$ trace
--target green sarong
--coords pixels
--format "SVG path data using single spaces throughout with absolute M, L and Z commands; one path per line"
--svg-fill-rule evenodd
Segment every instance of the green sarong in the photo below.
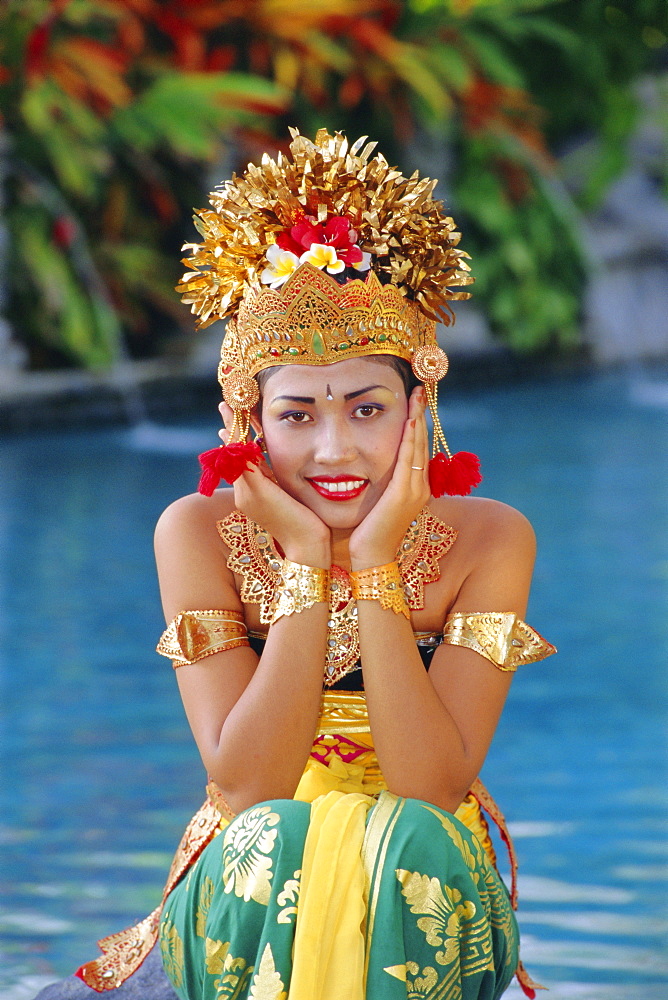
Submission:
M 518 964 L 518 931 L 507 892 L 476 836 L 454 816 L 426 802 L 401 798 L 383 790 L 377 798 L 356 792 L 331 791 L 311 803 L 294 800 L 267 801 L 243 811 L 211 841 L 185 877 L 168 896 L 162 915 L 160 936 L 164 967 L 181 1000 L 447 1000 L 492 1000 L 505 992 Z

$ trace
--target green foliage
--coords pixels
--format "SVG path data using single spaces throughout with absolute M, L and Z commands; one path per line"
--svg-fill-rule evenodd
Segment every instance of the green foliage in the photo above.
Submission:
M 498 145 L 482 139 L 461 144 L 454 179 L 454 198 L 464 214 L 467 246 L 473 258 L 476 298 L 483 301 L 492 328 L 510 347 L 521 352 L 547 348 L 569 348 L 577 343 L 581 298 L 585 277 L 585 254 L 578 235 L 577 221 L 570 203 L 555 178 L 549 179 L 529 163 L 523 164 L 532 180 L 532 187 L 518 200 L 511 199 L 499 174 Z
M 104 292 L 104 287 L 89 262 L 85 258 L 85 248 L 74 244 L 70 255 L 55 245 L 50 232 L 52 221 L 49 214 L 39 202 L 18 205 L 10 215 L 10 230 L 14 251 L 12 274 L 15 294 L 15 316 L 20 314 L 27 328 L 31 329 L 41 342 L 70 357 L 84 360 L 91 369 L 108 367 L 117 355 L 120 342 L 120 323 Z
M 597 0 L 479 0 L 468 5 L 442 0 L 409 0 L 402 28 L 403 37 L 430 41 L 429 52 L 438 51 L 439 77 L 445 85 L 457 91 L 456 114 L 450 125 L 452 207 L 473 260 L 474 294 L 497 334 L 515 350 L 568 348 L 577 342 L 581 305 L 589 264 L 580 235 L 579 209 L 594 208 L 627 163 L 628 140 L 637 122 L 638 98 L 633 85 L 641 74 L 652 70 L 656 48 L 668 41 L 665 2 L 621 0 L 613 4 Z M 446 74 L 453 50 L 467 58 L 468 78 Z M 660 101 L 655 116 L 668 138 L 666 103 Z M 423 113 L 422 122 L 433 129 L 433 118 Z M 665 163 L 656 173 L 666 178 Z
M 3 44 L 0 54 L 0 108 L 7 138 L 4 168 L 7 176 L 6 212 L 13 250 L 9 281 L 11 321 L 39 364 L 47 358 L 97 369 L 111 365 L 128 347 L 142 355 L 156 349 L 155 324 L 163 329 L 183 320 L 173 288 L 179 273 L 178 253 L 193 200 L 200 197 L 202 172 L 222 151 L 223 138 L 236 127 L 261 127 L 286 106 L 286 92 L 274 82 L 246 72 L 202 72 L 181 70 L 165 53 L 154 29 L 134 12 L 132 0 L 105 3 L 34 0 L 27 4 L 7 3 L 0 14 Z M 134 51 L 122 40 L 134 31 Z
M 126 144 L 144 152 L 165 148 L 181 156 L 199 161 L 209 161 L 220 147 L 220 137 L 236 125 L 257 124 L 258 109 L 275 115 L 285 107 L 287 95 L 272 82 L 249 74 L 237 73 L 216 74 L 172 72 L 163 74 L 148 87 L 129 105 L 116 111 L 111 122 L 111 131 Z
M 143 355 L 159 350 L 163 331 L 188 322 L 172 289 L 179 275 L 178 250 L 189 230 L 191 205 L 203 203 L 207 173 L 228 140 L 245 162 L 267 147 L 281 148 L 288 123 L 309 134 L 322 126 L 375 137 L 388 157 L 401 164 L 416 132 L 427 132 L 452 166 L 444 180 L 476 274 L 475 297 L 500 338 L 516 350 L 567 348 L 577 341 L 579 313 L 588 265 L 581 243 L 578 211 L 595 206 L 626 163 L 626 148 L 638 115 L 636 80 L 657 70 L 667 33 L 665 0 L 337 0 L 321 5 L 267 5 L 265 0 L 168 5 L 125 0 L 8 0 L 0 8 L 0 109 L 5 135 L 6 213 L 14 247 L 9 282 L 11 318 L 36 360 L 52 351 L 52 358 L 91 367 L 108 365 L 124 350 Z M 668 136 L 668 85 L 664 76 L 652 114 Z M 663 161 L 652 168 L 668 190 L 668 171 Z M 213 28 L 202 28 L 203 7 Z

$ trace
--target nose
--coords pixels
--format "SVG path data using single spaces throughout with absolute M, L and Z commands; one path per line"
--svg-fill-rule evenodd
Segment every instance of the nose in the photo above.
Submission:
M 335 415 L 331 415 L 330 418 L 322 421 L 319 430 L 315 443 L 314 458 L 319 465 L 332 468 L 339 467 L 349 464 L 357 458 L 358 452 L 357 444 L 351 427 L 345 418 L 340 419 Z

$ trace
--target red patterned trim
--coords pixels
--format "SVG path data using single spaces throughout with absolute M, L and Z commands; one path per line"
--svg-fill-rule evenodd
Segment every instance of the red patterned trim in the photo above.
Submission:
M 161 903 L 150 915 L 133 927 L 107 937 L 97 942 L 104 955 L 78 968 L 75 974 L 87 985 L 99 993 L 118 987 L 136 971 L 148 955 L 157 941 L 160 917 L 165 900 L 182 876 L 190 867 L 206 846 L 220 830 L 221 814 L 208 798 L 187 826 L 173 860 Z
M 470 792 L 496 825 L 508 851 L 511 873 L 511 891 L 510 898 L 512 907 L 516 910 L 518 905 L 517 878 L 518 863 L 514 845 L 503 814 L 494 799 L 480 780 L 476 778 L 471 788 Z M 548 988 L 532 980 L 520 960 L 515 972 L 515 976 L 524 994 L 531 1000 L 535 1000 L 536 990 L 544 990 Z
M 498 828 L 500 835 L 507 847 L 511 872 L 511 906 L 516 910 L 518 905 L 517 878 L 518 863 L 514 846 L 504 816 L 499 807 L 480 779 L 476 779 L 471 787 L 470 792 L 487 813 Z

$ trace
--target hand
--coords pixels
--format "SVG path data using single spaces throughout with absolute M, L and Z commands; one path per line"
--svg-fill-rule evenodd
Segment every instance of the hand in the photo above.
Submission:
M 428 477 L 429 447 L 427 427 L 425 417 L 426 397 L 423 387 L 413 389 L 409 402 L 409 410 L 392 477 L 382 497 L 351 535 L 349 545 L 352 570 L 358 570 L 386 564 L 395 560 L 398 549 L 408 526 L 417 516 L 431 496 Z
M 322 568 L 329 569 L 331 562 L 331 531 L 315 513 L 285 492 L 277 483 L 269 466 L 263 459 L 259 466 L 251 465 L 233 484 L 236 508 L 245 514 L 258 524 L 274 538 L 287 558 L 295 562 Z M 227 443 L 233 420 L 233 412 L 227 404 L 223 403 L 218 407 L 226 427 L 218 433 L 222 440 Z

